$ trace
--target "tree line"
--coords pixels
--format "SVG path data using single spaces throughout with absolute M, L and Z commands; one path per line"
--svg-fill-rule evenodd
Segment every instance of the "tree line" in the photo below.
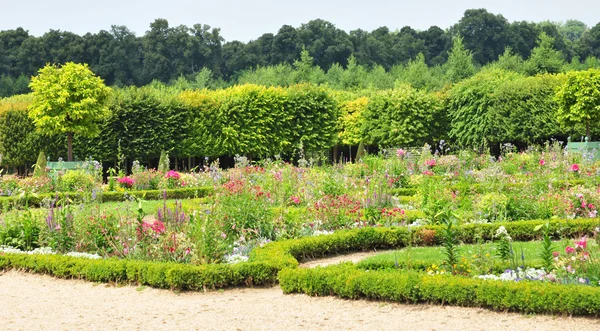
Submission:
M 369 32 L 360 29 L 347 32 L 324 20 L 313 20 L 296 28 L 288 25 L 282 26 L 276 34 L 266 33 L 249 42 L 225 41 L 219 29 L 204 24 L 172 26 L 164 19 L 155 20 L 143 36 L 137 36 L 125 26 L 112 26 L 110 30 L 80 35 L 65 31 L 51 30 L 39 37 L 32 36 L 23 28 L 0 31 L 0 97 L 28 92 L 29 78 L 47 63 L 86 62 L 110 86 L 142 86 L 158 81 L 166 84 L 218 88 L 240 83 L 256 83 L 268 85 L 288 85 L 300 82 L 325 83 L 335 88 L 363 88 L 365 84 L 378 88 L 391 88 L 398 80 L 402 82 L 413 80 L 416 87 L 440 88 L 448 81 L 453 82 L 467 74 L 472 75 L 481 68 L 499 62 L 503 69 L 515 70 L 530 74 L 584 69 L 597 66 L 600 55 L 600 23 L 590 28 L 580 21 L 572 20 L 563 23 L 545 22 L 510 22 L 501 15 L 490 13 L 484 9 L 472 9 L 466 11 L 458 23 L 445 30 L 435 26 L 421 32 L 407 26 L 395 32 L 384 26 Z M 472 63 L 457 69 L 450 56 L 457 36 L 461 37 L 462 46 L 471 57 Z M 306 58 L 300 57 L 304 50 L 312 59 L 310 69 Z M 530 59 L 544 60 L 542 66 L 532 65 Z M 543 43 L 548 53 L 533 51 Z

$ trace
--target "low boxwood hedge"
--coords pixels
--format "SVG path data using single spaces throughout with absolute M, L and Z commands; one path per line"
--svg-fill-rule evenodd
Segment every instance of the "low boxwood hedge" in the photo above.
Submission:
M 302 268 L 281 270 L 278 277 L 283 293 L 305 293 L 309 295 L 322 296 L 332 295 L 350 299 L 370 299 L 409 303 L 431 303 L 490 308 L 496 310 L 516 311 L 526 313 L 539 313 L 581 315 L 598 315 L 600 311 L 600 288 L 580 285 L 564 285 L 533 281 L 507 282 L 487 280 L 448 275 L 431 275 L 414 271 L 368 271 L 357 269 L 350 263 L 323 268 L 308 269 Z
M 200 187 L 196 188 L 185 188 L 179 189 L 157 190 L 128 191 L 124 192 L 102 192 L 97 194 L 94 201 L 99 202 L 114 202 L 125 201 L 134 197 L 141 198 L 147 200 L 158 200 L 163 199 L 165 192 L 167 199 L 178 199 L 199 198 L 211 195 L 215 190 L 211 187 Z M 53 199 L 57 198 L 62 199 L 66 197 L 76 202 L 82 202 L 87 199 L 92 199 L 91 194 L 85 194 L 77 192 L 60 192 L 58 193 L 34 194 L 4 197 L 0 197 L 0 210 L 10 209 L 16 206 L 40 207 L 44 200 Z

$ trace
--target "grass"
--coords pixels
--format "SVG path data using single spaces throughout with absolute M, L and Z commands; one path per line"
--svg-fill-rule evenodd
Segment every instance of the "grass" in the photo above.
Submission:
M 386 269 L 397 268 L 425 270 L 433 265 L 439 266 L 443 263 L 445 256 L 442 247 L 410 247 L 392 252 L 384 253 L 368 258 L 358 263 L 357 266 L 362 269 Z M 508 262 L 503 262 L 497 255 L 496 243 L 484 243 L 484 244 L 466 245 L 460 245 L 459 249 L 460 261 L 470 268 L 480 272 L 501 271 L 514 265 Z M 513 242 L 513 248 L 516 258 L 516 265 L 520 266 L 524 265 L 528 267 L 540 267 L 542 263 L 540 256 L 542 245 L 541 241 L 533 241 L 531 242 Z M 566 240 L 554 242 L 553 249 L 555 251 L 564 252 L 564 248 L 573 242 Z M 523 253 L 524 261 L 521 260 L 521 250 Z

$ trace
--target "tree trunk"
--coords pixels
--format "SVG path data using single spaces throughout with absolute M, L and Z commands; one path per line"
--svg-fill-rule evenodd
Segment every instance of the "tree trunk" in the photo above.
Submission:
M 72 144 L 73 133 L 69 132 L 70 133 L 67 133 L 68 151 L 68 160 L 69 162 L 73 161 L 73 157 Z
M 591 141 L 590 130 L 590 125 L 589 120 L 587 120 L 586 125 L 586 136 L 588 141 Z
M 336 164 L 338 163 L 339 145 L 340 144 L 335 144 L 334 146 L 333 155 L 333 163 Z

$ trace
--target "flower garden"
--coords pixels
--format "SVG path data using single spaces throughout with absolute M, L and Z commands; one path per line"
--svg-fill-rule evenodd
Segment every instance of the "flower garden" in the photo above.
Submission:
M 96 163 L 89 161 L 81 168 L 50 176 L 42 171 L 32 177 L 20 178 L 8 175 L 0 176 L 0 267 L 92 281 L 139 284 L 180 290 L 207 290 L 243 286 L 272 286 L 278 282 L 284 292 L 418 303 L 422 302 L 481 307 L 530 313 L 597 315 L 600 311 L 600 219 L 596 210 L 600 202 L 600 163 L 582 153 L 567 153 L 558 142 L 519 153 L 507 145 L 499 158 L 466 150 L 446 155 L 443 148 L 394 149 L 350 163 L 319 166 L 311 160 L 301 159 L 296 166 L 276 158 L 253 163 L 243 157 L 236 157 L 234 168 L 224 169 L 215 161 L 187 174 L 165 168 L 147 169 L 135 161 L 130 175 L 118 174 L 104 183 Z M 298 268 L 299 260 L 373 249 L 396 249 L 353 264 L 348 263 L 312 269 Z

